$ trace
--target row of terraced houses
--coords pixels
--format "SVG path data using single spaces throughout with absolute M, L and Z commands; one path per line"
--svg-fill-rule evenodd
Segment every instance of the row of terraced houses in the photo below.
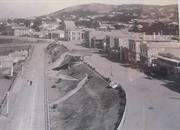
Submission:
M 33 29 L 29 27 L 27 27 L 23 25 L 19 25 L 14 23 L 9 24 L 4 28 L 6 28 L 4 32 L 0 32 L 3 34 L 11 36 L 24 37 L 42 38 L 50 39 L 67 40 L 65 41 L 76 40 L 82 40 L 83 38 L 83 34 L 84 34 L 82 29 L 78 28 L 76 26 L 74 21 L 61 21 L 61 23 L 57 22 L 49 22 L 45 20 L 45 21 L 42 22 L 42 25 L 39 26 L 40 30 L 41 31 L 36 31 Z M 63 27 L 60 26 L 62 25 Z
M 37 32 L 29 28 L 23 26 L 19 26 L 11 25 L 7 29 L 7 35 L 12 35 L 21 37 L 22 36 L 41 38 L 53 39 L 71 41 L 80 40 L 78 41 L 83 41 L 86 47 L 97 48 L 101 50 L 106 54 L 109 59 L 118 61 L 120 62 L 129 64 L 133 66 L 141 68 L 149 72 L 153 71 L 161 70 L 160 74 L 161 73 L 167 73 L 167 74 L 179 72 L 180 64 L 180 56 L 179 58 L 180 44 L 177 40 L 173 40 L 171 35 L 163 35 L 157 34 L 151 35 L 147 35 L 140 33 L 129 32 L 129 31 L 125 29 L 121 30 L 103 31 L 92 29 L 81 29 L 76 26 L 74 21 L 65 21 L 61 21 L 62 27 L 59 27 L 60 23 L 56 22 L 50 22 L 44 21 L 40 27 L 40 31 Z
M 143 70 L 147 73 L 158 72 L 163 75 L 175 74 L 180 73 L 180 44 L 177 40 L 173 40 L 171 35 L 162 35 L 158 34 L 150 35 L 146 35 L 141 33 L 137 33 L 129 32 L 126 30 L 122 30 L 120 31 L 105 32 L 97 31 L 86 31 L 84 36 L 85 40 L 84 43 L 86 47 L 95 48 L 97 48 L 101 50 L 106 54 L 109 59 L 124 63 L 124 64 L 128 64 L 132 66 L 137 67 Z

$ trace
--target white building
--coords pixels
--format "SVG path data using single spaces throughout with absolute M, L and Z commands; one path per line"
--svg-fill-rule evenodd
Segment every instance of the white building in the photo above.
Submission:
M 85 33 L 81 30 L 75 29 L 77 30 L 66 30 L 65 33 L 65 40 L 69 41 L 76 40 L 82 40 L 83 38 L 83 34 Z
M 180 43 L 174 42 L 171 41 L 169 37 L 165 36 L 146 36 L 146 38 L 145 38 L 141 41 L 140 48 L 140 52 L 141 64 L 144 65 L 149 66 L 149 67 L 153 65 L 153 60 L 157 59 L 157 55 L 162 52 L 166 49 L 178 48 L 180 44 Z
M 33 33 L 32 29 L 22 26 L 18 26 L 20 27 L 16 27 L 12 28 L 14 29 L 14 36 L 19 36 L 17 37 L 22 36 L 31 36 L 32 32 Z
M 12 59 L 7 56 L 1 56 L 0 59 L 0 75 L 7 76 L 13 76 L 13 70 L 14 72 L 13 63 Z

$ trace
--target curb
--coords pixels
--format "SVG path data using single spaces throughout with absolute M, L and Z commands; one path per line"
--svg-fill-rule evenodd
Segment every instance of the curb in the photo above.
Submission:
M 125 121 L 127 110 L 127 100 L 126 98 L 126 102 L 125 109 L 123 115 L 123 116 L 119 125 L 117 129 L 118 130 L 122 130 L 123 128 L 124 123 Z

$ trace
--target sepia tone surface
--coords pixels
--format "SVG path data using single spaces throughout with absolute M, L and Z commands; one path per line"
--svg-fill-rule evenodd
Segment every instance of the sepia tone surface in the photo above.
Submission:
M 123 0 L 90 0 L 86 1 L 78 0 L 59 0 L 38 0 L 34 1 L 20 0 L 1 0 L 0 3 L 0 103 L 0 129 L 5 130 L 180 130 L 180 114 L 179 110 L 180 106 L 180 62 L 179 23 L 178 0 L 159 0 L 131 0 L 127 1 Z

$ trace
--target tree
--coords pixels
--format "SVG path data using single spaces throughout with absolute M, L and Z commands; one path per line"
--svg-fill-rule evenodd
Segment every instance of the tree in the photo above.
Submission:
M 36 19 L 34 22 L 33 26 L 31 28 L 35 29 L 34 30 L 39 32 L 40 30 L 39 26 L 43 24 L 42 23 L 41 19 Z
M 29 27 L 31 23 L 31 21 L 27 20 L 25 20 L 24 23 L 26 27 Z
M 7 23 L 11 24 L 13 22 L 10 18 L 9 20 L 8 18 Z

